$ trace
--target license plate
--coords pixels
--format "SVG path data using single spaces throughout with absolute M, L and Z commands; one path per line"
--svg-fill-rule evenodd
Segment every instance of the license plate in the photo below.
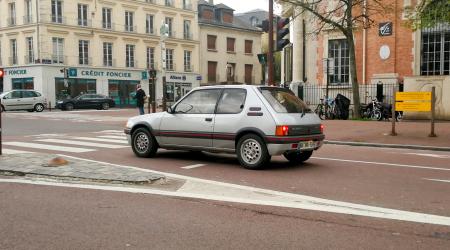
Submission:
M 303 141 L 299 143 L 299 147 L 297 147 L 301 150 L 314 149 L 316 147 L 316 143 L 313 141 Z

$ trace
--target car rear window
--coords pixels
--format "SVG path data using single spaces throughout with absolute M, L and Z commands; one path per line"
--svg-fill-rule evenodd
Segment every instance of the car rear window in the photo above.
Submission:
M 269 103 L 276 112 L 281 113 L 298 113 L 309 112 L 310 110 L 306 104 L 302 100 L 297 97 L 290 91 L 285 89 L 280 88 L 266 87 L 268 88 L 262 87 L 260 91 L 264 97 Z

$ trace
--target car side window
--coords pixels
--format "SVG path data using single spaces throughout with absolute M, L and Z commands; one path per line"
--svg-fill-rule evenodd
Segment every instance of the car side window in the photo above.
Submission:
M 247 93 L 245 89 L 228 89 L 223 91 L 223 93 L 218 105 L 217 112 L 217 114 L 235 114 L 239 113 L 243 110 L 246 98 Z
M 195 91 L 191 93 L 177 105 L 175 109 L 175 113 L 198 114 L 213 114 L 215 109 L 216 105 L 221 93 L 221 89 L 207 89 L 205 90 L 201 90 Z
M 22 97 L 25 98 L 32 98 L 36 97 L 36 94 L 32 91 L 22 91 Z
M 22 96 L 21 91 L 14 91 L 10 93 L 11 97 L 11 99 L 17 99 L 22 98 Z

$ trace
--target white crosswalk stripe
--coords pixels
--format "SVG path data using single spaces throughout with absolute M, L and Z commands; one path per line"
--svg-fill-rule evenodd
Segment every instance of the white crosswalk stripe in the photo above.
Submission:
M 71 139 L 81 140 L 88 141 L 92 141 L 114 143 L 124 144 L 128 144 L 128 143 L 125 137 L 123 140 L 112 139 L 100 138 L 82 137 L 71 137 Z
M 2 149 L 2 153 L 7 155 L 18 154 L 33 153 L 33 152 L 19 150 L 7 149 Z
M 63 144 L 74 145 L 90 147 L 107 148 L 111 149 L 126 148 L 127 146 L 120 145 L 116 145 L 100 143 L 91 142 L 79 141 L 70 140 L 54 139 L 40 139 L 42 140 L 37 140 L 35 141 L 43 142 L 56 143 Z
M 96 150 L 92 149 L 73 147 L 60 146 L 54 145 L 42 144 L 38 143 L 20 142 L 4 142 L 4 145 L 20 147 L 29 148 L 39 149 L 56 151 L 69 152 L 74 153 L 78 153 L 91 152 Z
M 126 139 L 125 133 L 123 136 L 116 136 L 118 135 L 113 136 L 109 135 L 103 136 L 98 136 L 98 138 L 114 139 L 120 139 L 118 140 Z

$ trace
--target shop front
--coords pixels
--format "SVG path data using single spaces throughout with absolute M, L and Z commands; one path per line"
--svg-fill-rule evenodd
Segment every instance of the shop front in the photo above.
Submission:
M 68 79 L 65 83 L 64 78 L 55 78 L 55 94 L 56 100 L 62 100 L 75 97 L 82 94 L 95 94 L 97 91 L 97 85 L 95 79 Z
M 109 80 L 108 83 L 108 88 L 109 96 L 112 97 L 116 105 L 116 107 L 123 107 L 136 106 L 136 101 L 134 98 L 136 91 L 137 85 L 140 84 L 140 81 L 126 80 Z
M 200 83 L 198 75 L 194 74 L 169 73 L 168 73 L 166 77 L 166 91 L 165 95 L 166 99 L 169 104 L 176 102 L 189 92 L 194 88 L 199 86 Z

